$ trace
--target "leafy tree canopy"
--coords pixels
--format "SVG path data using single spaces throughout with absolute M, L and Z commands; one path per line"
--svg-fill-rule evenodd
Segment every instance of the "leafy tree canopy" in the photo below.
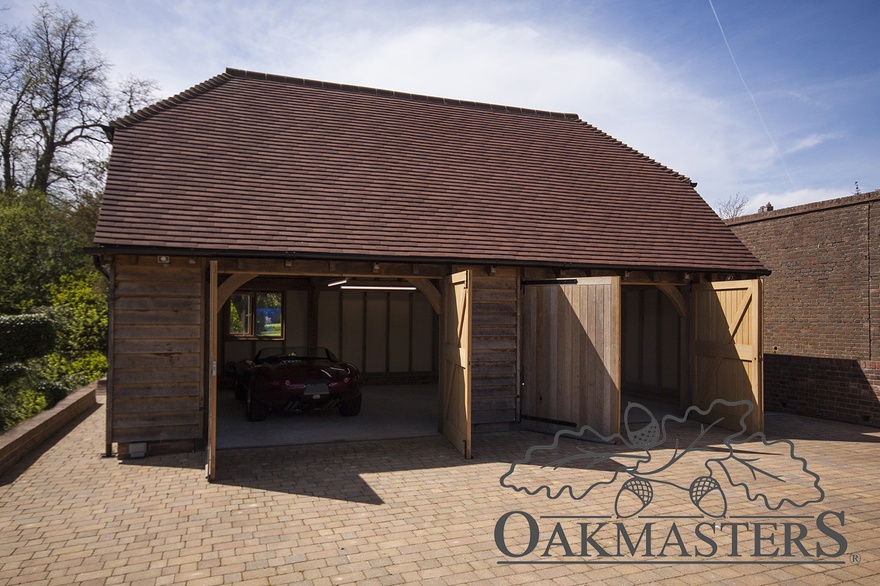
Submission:
M 103 126 L 113 119 L 153 102 L 154 82 L 130 77 L 114 84 L 109 81 L 110 64 L 96 48 L 94 26 L 71 11 L 43 2 L 36 7 L 33 21 L 26 27 L 3 27 L 0 36 L 0 156 L 3 166 L 2 186 L 7 198 L 12 197 L 16 190 L 28 189 L 59 194 L 74 194 L 86 187 L 94 188 L 96 170 L 100 171 L 108 151 Z

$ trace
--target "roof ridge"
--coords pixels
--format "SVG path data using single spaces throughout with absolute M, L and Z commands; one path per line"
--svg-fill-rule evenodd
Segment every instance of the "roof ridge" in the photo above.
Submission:
M 145 120 L 161 112 L 171 108 L 183 102 L 205 93 L 210 90 L 220 86 L 233 77 L 227 73 L 222 73 L 179 93 L 124 116 L 117 118 L 109 123 L 109 129 L 124 128 Z
M 483 102 L 478 102 L 388 90 L 364 86 L 352 85 L 250 71 L 231 68 L 226 68 L 226 74 L 232 77 L 247 79 L 254 79 L 279 82 L 308 87 L 314 87 L 323 89 L 404 99 L 416 102 L 455 106 L 460 106 L 489 111 L 528 115 L 548 118 L 581 121 L 580 116 L 575 113 L 566 113 L 524 108 Z

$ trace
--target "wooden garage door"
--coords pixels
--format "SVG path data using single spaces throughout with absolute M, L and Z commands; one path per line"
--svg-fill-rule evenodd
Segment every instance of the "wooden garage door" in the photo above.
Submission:
M 472 314 L 472 292 L 470 286 L 470 271 L 463 271 L 447 277 L 444 294 L 444 349 L 441 374 L 442 402 L 442 431 L 452 444 L 467 458 L 471 458 L 471 340 Z
M 589 425 L 597 432 L 607 437 L 619 431 L 619 416 L 621 365 L 621 334 L 620 277 L 595 277 L 545 282 L 525 283 L 523 294 L 523 393 L 521 410 L 524 427 L 542 430 Z
M 695 369 L 693 403 L 704 410 L 716 399 L 731 401 L 750 400 L 753 404 L 753 409 L 746 422 L 748 434 L 763 430 L 762 315 L 762 281 L 750 280 L 696 284 L 693 288 Z M 720 425 L 729 429 L 738 429 L 742 408 L 713 410 L 727 416 Z

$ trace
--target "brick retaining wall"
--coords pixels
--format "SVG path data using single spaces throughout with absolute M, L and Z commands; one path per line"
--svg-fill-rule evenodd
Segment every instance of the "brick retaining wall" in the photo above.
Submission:
M 819 418 L 880 427 L 880 361 L 868 361 L 773 354 L 766 354 L 765 358 L 764 393 L 765 410 L 783 412 Z
M 0 475 L 4 474 L 31 451 L 36 448 L 60 430 L 68 423 L 85 411 L 96 404 L 96 391 L 97 383 L 93 383 L 70 394 L 51 409 L 44 411 L 29 419 L 17 425 L 0 436 Z

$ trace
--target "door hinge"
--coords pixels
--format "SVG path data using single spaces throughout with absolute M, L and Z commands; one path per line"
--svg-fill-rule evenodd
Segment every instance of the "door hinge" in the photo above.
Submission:
M 216 378 L 217 374 L 217 362 L 213 360 L 211 367 L 211 376 Z

